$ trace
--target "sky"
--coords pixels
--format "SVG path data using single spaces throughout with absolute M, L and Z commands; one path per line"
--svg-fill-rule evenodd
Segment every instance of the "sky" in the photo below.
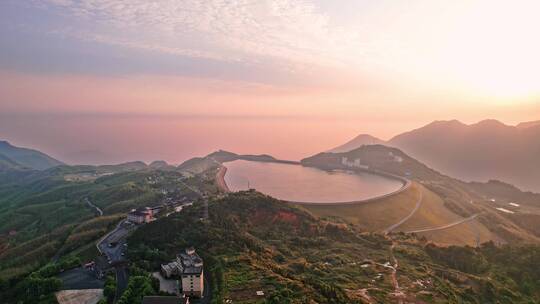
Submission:
M 69 163 L 108 163 L 138 159 L 146 161 L 157 159 L 177 162 L 221 148 L 241 153 L 269 153 L 281 158 L 298 159 L 336 146 L 360 133 L 368 133 L 384 139 L 435 120 L 456 119 L 469 123 L 492 117 L 509 124 L 540 119 L 540 20 L 537 16 L 539 1 L 458 0 L 454 1 L 422 0 L 401 1 L 333 0 L 153 0 L 2 0 L 0 4 L 0 139 L 43 150 Z

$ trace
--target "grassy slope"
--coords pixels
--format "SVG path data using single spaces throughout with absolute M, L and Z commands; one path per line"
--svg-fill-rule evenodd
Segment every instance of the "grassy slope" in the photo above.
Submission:
M 397 229 L 401 231 L 406 231 L 428 227 L 440 226 L 461 219 L 462 217 L 447 209 L 444 205 L 444 201 L 436 194 L 423 186 L 419 185 L 420 191 L 422 191 L 422 204 L 418 211 L 406 222 Z
M 311 205 L 303 205 L 302 207 L 318 217 L 332 219 L 339 218 L 356 225 L 362 230 L 367 231 L 381 231 L 405 217 L 413 210 L 419 197 L 420 186 L 415 183 L 409 189 L 394 196 L 389 197 L 363 204 L 339 205 L 340 204 L 323 206 Z
M 336 220 L 340 219 L 357 226 L 362 231 L 380 231 L 397 222 L 408 215 L 414 208 L 419 195 L 419 191 L 423 192 L 422 205 L 411 218 L 396 229 L 396 231 L 408 231 L 422 228 L 437 227 L 454 222 L 462 218 L 445 207 L 442 199 L 435 193 L 417 183 L 413 183 L 411 189 L 392 197 L 386 198 L 365 204 L 353 205 L 320 206 L 308 205 L 301 206 L 318 217 Z M 464 223 L 442 231 L 418 233 L 420 236 L 424 236 L 428 239 L 442 245 L 476 245 L 478 237 L 481 242 L 494 241 L 501 241 L 498 237 L 492 233 L 483 225 L 474 220 L 472 223 Z
M 441 246 L 449 246 L 453 245 L 466 246 L 464 245 L 472 246 L 476 246 L 480 243 L 483 243 L 491 241 L 498 243 L 504 242 L 497 235 L 491 232 L 483 225 L 477 221 L 471 221 L 443 230 L 434 231 L 417 233 L 417 235 L 424 237 L 430 240 L 435 240 L 435 243 Z

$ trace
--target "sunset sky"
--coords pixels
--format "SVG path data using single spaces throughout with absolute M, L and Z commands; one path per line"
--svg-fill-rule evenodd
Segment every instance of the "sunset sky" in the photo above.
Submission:
M 161 159 L 177 162 L 221 148 L 243 153 L 269 153 L 282 158 L 297 159 L 338 145 L 360 133 L 369 133 L 384 139 L 435 120 L 456 119 L 469 123 L 488 118 L 498 119 L 508 124 L 540 119 L 540 1 L 451 1 L 273 0 L 128 0 L 124 1 L 102 0 L 2 0 L 0 4 L 0 138 L 16 144 L 38 148 L 70 163 L 94 163 Z

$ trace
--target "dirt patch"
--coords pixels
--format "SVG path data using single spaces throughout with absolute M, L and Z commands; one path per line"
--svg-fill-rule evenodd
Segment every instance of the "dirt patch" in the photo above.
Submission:
M 290 223 L 296 223 L 298 222 L 298 218 L 297 215 L 291 212 L 279 211 L 275 218 L 274 217 L 274 221 L 280 221 Z
M 55 294 L 57 300 L 59 304 L 95 304 L 99 302 L 103 297 L 103 289 L 88 289 L 84 290 L 66 290 L 60 291 Z

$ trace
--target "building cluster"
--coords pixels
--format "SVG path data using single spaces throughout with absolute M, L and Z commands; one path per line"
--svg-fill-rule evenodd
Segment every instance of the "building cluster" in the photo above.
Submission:
M 391 157 L 394 162 L 398 162 L 399 163 L 403 162 L 403 158 L 400 156 L 396 155 L 392 152 L 390 152 L 388 153 L 390 157 Z
M 141 207 L 143 208 L 134 209 L 129 212 L 127 216 L 127 220 L 132 223 L 139 224 L 148 223 L 156 219 L 155 218 L 154 216 L 161 210 L 161 207 Z
M 161 271 L 164 277 L 168 278 L 175 277 L 179 277 L 181 280 L 182 292 L 185 296 L 196 297 L 202 297 L 204 293 L 204 283 L 203 262 L 202 258 L 198 255 L 193 247 L 191 247 L 177 255 L 176 259 L 170 263 L 161 265 Z
M 365 169 L 369 169 L 369 166 L 361 164 L 361 160 L 358 158 L 351 161 L 346 157 L 342 157 L 341 163 L 343 164 L 341 165 L 351 168 L 356 168 Z

